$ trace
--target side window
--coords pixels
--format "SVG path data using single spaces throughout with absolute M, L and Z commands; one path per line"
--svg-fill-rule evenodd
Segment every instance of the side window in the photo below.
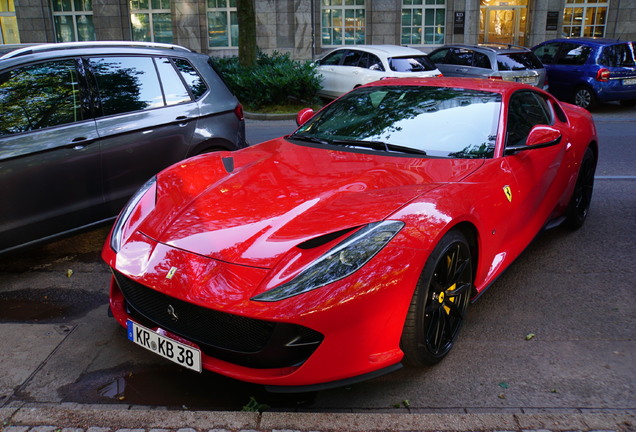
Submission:
M 560 54 L 557 60 L 557 64 L 572 65 L 584 65 L 591 51 L 591 47 L 586 45 L 570 43 L 563 43 Z
M 365 68 L 376 71 L 384 71 L 381 61 L 378 57 L 370 53 L 362 52 L 360 60 L 358 64 L 359 67 Z
M 203 79 L 192 65 L 187 61 L 183 59 L 174 59 L 174 62 L 182 77 L 188 86 L 191 92 L 195 99 L 199 99 L 207 91 L 207 87 Z
M 22 67 L 0 74 L 0 136 L 15 134 L 71 123 L 82 120 L 86 117 L 82 109 L 82 101 L 75 59 L 36 64 Z
M 368 68 L 372 70 L 379 71 L 383 71 L 385 70 L 381 60 L 376 56 L 372 54 L 368 54 L 368 59 L 369 57 L 368 63 Z
M 449 51 L 448 49 L 441 49 L 429 55 L 429 59 L 433 61 L 435 63 L 444 63 L 447 55 Z
M 348 50 L 343 61 L 343 66 L 358 66 L 361 56 L 362 53 L 360 51 L 350 50 L 349 52 Z
M 489 59 L 487 55 L 483 54 L 484 53 L 475 52 L 474 55 L 473 63 L 474 67 L 482 68 L 487 69 L 491 69 L 491 64 Z
M 339 65 L 343 56 L 344 56 L 345 51 L 343 50 L 339 50 L 331 53 L 319 62 L 320 65 Z
M 540 59 L 543 64 L 552 64 L 559 49 L 560 43 L 548 43 L 538 48 L 534 51 L 535 55 Z
M 452 49 L 450 54 L 450 60 L 448 63 L 457 65 L 466 66 L 472 66 L 473 51 L 464 49 Z
M 552 122 L 549 108 L 545 99 L 541 96 L 531 91 L 522 91 L 516 93 L 511 97 L 508 111 L 507 134 L 507 147 L 524 145 L 532 127 L 539 124 L 550 125 Z
M 188 92 L 174 67 L 168 58 L 157 58 L 155 61 L 160 75 L 164 93 L 166 105 L 174 105 L 186 102 L 190 102 L 191 98 Z
M 104 58 L 90 58 L 89 62 L 96 79 L 104 115 L 110 115 L 161 107 L 165 105 L 161 88 L 153 60 L 149 57 L 106 57 Z

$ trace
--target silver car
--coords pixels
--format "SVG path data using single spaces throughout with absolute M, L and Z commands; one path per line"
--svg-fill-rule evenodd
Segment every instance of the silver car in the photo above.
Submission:
M 498 79 L 526 83 L 541 88 L 547 87 L 546 78 L 546 71 L 543 65 L 533 52 L 526 48 L 512 45 L 492 44 L 468 45 L 457 44 L 453 45 L 446 45 L 431 52 L 429 57 L 446 77 L 464 77 Z

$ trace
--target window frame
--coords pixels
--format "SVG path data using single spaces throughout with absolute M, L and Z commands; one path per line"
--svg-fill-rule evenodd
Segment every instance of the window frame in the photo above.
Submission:
M 135 8 L 134 4 L 140 4 L 142 0 L 129 0 L 130 14 L 131 38 L 135 41 L 149 42 L 174 43 L 174 33 L 172 28 L 173 16 L 171 8 L 154 8 L 153 4 L 155 0 L 147 0 L 149 8 Z M 170 41 L 164 40 L 158 41 L 155 34 L 155 15 L 165 15 L 165 14 L 169 15 L 171 24 L 170 31 Z M 150 40 L 140 39 L 135 38 L 135 28 L 133 22 L 133 15 L 148 15 L 148 33 L 150 37 Z M 158 0 L 159 2 L 168 1 L 170 6 L 172 2 L 169 0 Z
M 597 2 L 583 0 L 577 3 L 575 0 L 566 0 L 563 12 L 562 32 L 565 36 L 572 37 L 605 37 L 607 26 L 607 21 L 609 13 L 609 0 L 600 0 Z M 586 23 L 589 17 L 588 12 L 593 10 L 591 23 Z M 578 17 L 581 19 L 582 24 L 578 25 L 574 24 Z M 602 29 L 601 33 L 596 34 L 596 29 Z M 581 9 L 581 14 L 576 13 L 576 9 Z M 596 21 L 602 18 L 603 23 L 599 23 Z M 603 8 L 605 14 L 599 14 Z M 574 33 L 575 28 L 579 28 L 578 32 Z M 591 34 L 585 31 L 591 29 Z M 566 21 L 569 15 L 569 21 Z
M 17 24 L 17 19 L 15 9 L 15 5 L 14 0 L 0 0 L 0 4 L 6 7 L 6 11 L 4 7 L 0 8 L 0 44 L 20 43 L 20 39 L 19 30 Z M 11 30 L 15 29 L 15 38 L 11 39 L 7 33 L 7 28 Z M 12 24 L 8 27 L 5 24 L 10 22 Z
M 88 41 L 92 41 L 96 40 L 96 35 L 93 20 L 93 13 L 92 2 L 89 0 L 70 0 L 69 3 L 71 7 L 71 10 L 56 10 L 56 0 L 51 0 L 51 8 L 56 42 L 67 42 Z M 58 26 L 57 18 L 63 18 L 61 17 L 72 19 L 72 24 L 73 34 L 72 40 L 61 40 L 61 30 Z M 80 39 L 78 20 L 84 17 L 90 17 L 90 37 L 86 39 Z M 76 1 L 80 1 L 84 7 L 90 5 L 90 9 L 86 8 L 83 10 L 76 10 Z M 60 0 L 61 5 L 62 0 Z
M 206 19 L 208 35 L 207 41 L 208 49 L 212 50 L 229 49 L 238 49 L 238 16 L 236 0 L 210 0 L 206 0 Z M 214 13 L 218 13 L 225 14 L 226 23 L 225 26 L 225 35 L 227 35 L 227 45 L 211 45 L 212 37 L 210 34 L 212 30 L 209 16 Z M 223 1 L 225 1 L 225 6 L 219 6 L 219 2 Z M 209 5 L 214 2 L 215 6 L 213 7 Z M 236 29 L 236 36 L 232 33 Z
M 446 0 L 402 0 L 401 5 L 401 13 L 400 40 L 402 45 L 413 46 L 440 46 L 446 44 L 447 10 L 447 4 Z M 437 34 L 441 35 L 441 40 L 428 42 L 427 40 L 427 29 L 432 30 L 434 35 L 437 27 Z M 433 18 L 433 23 L 427 23 L 427 11 L 431 11 Z M 443 17 L 438 16 L 439 11 L 443 11 Z M 420 38 L 414 38 L 413 34 L 419 34 Z M 405 22 L 407 14 L 410 18 Z M 408 34 L 404 31 L 409 29 Z M 414 18 L 419 16 L 419 19 Z
M 367 30 L 367 0 L 352 0 L 353 4 L 344 4 L 348 1 L 340 0 L 322 0 L 320 7 L 320 25 L 321 35 L 320 42 L 322 47 L 333 47 L 363 45 L 366 44 Z M 352 19 L 353 21 L 362 20 L 362 26 L 351 26 L 347 25 L 347 21 Z M 346 38 L 346 30 L 353 27 L 353 38 Z M 340 25 L 334 23 L 334 12 L 339 12 Z M 335 33 L 337 29 L 340 33 L 340 43 L 335 43 Z M 347 17 L 347 12 L 353 12 L 353 17 Z M 329 38 L 324 37 L 325 32 L 329 34 Z

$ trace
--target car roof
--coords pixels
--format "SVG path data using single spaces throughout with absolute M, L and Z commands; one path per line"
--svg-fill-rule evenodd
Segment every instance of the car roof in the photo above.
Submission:
M 17 44 L 5 45 L 0 48 L 0 60 L 11 59 L 22 56 L 40 53 L 48 53 L 65 50 L 74 50 L 103 48 L 116 48 L 120 49 L 127 48 L 147 48 L 176 50 L 184 52 L 193 52 L 187 48 L 181 46 L 168 44 L 124 41 L 91 41 L 88 42 L 52 43 L 36 44 Z
M 429 86 L 438 87 L 461 88 L 472 90 L 479 90 L 502 94 L 509 94 L 517 90 L 526 89 L 537 91 L 537 87 L 517 82 L 500 80 L 494 80 L 479 78 L 449 77 L 436 77 L 434 78 L 390 78 L 370 83 L 364 86 L 377 86 L 390 85 L 397 86 L 401 85 L 406 86 Z
M 574 42 L 586 44 L 588 45 L 603 46 L 618 44 L 633 42 L 633 41 L 603 38 L 596 38 L 574 37 L 568 37 L 564 38 L 558 38 L 545 41 L 541 45 L 548 43 L 559 42 Z
M 421 51 L 414 48 L 396 45 L 353 45 L 351 46 L 340 47 L 330 52 L 338 50 L 351 49 L 355 49 L 364 51 L 369 52 L 373 54 L 379 55 L 383 55 L 389 57 L 400 56 L 427 55 Z

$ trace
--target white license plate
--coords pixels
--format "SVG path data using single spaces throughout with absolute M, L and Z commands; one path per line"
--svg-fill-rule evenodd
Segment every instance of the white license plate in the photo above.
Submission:
M 536 82 L 534 77 L 519 77 L 518 80 L 518 82 L 529 84 Z
M 625 79 L 622 81 L 623 85 L 635 85 L 636 83 L 636 78 L 632 78 L 634 79 Z
M 201 372 L 201 351 L 151 330 L 128 319 L 127 324 L 127 329 L 128 339 L 141 346 L 163 357 L 189 369 Z

